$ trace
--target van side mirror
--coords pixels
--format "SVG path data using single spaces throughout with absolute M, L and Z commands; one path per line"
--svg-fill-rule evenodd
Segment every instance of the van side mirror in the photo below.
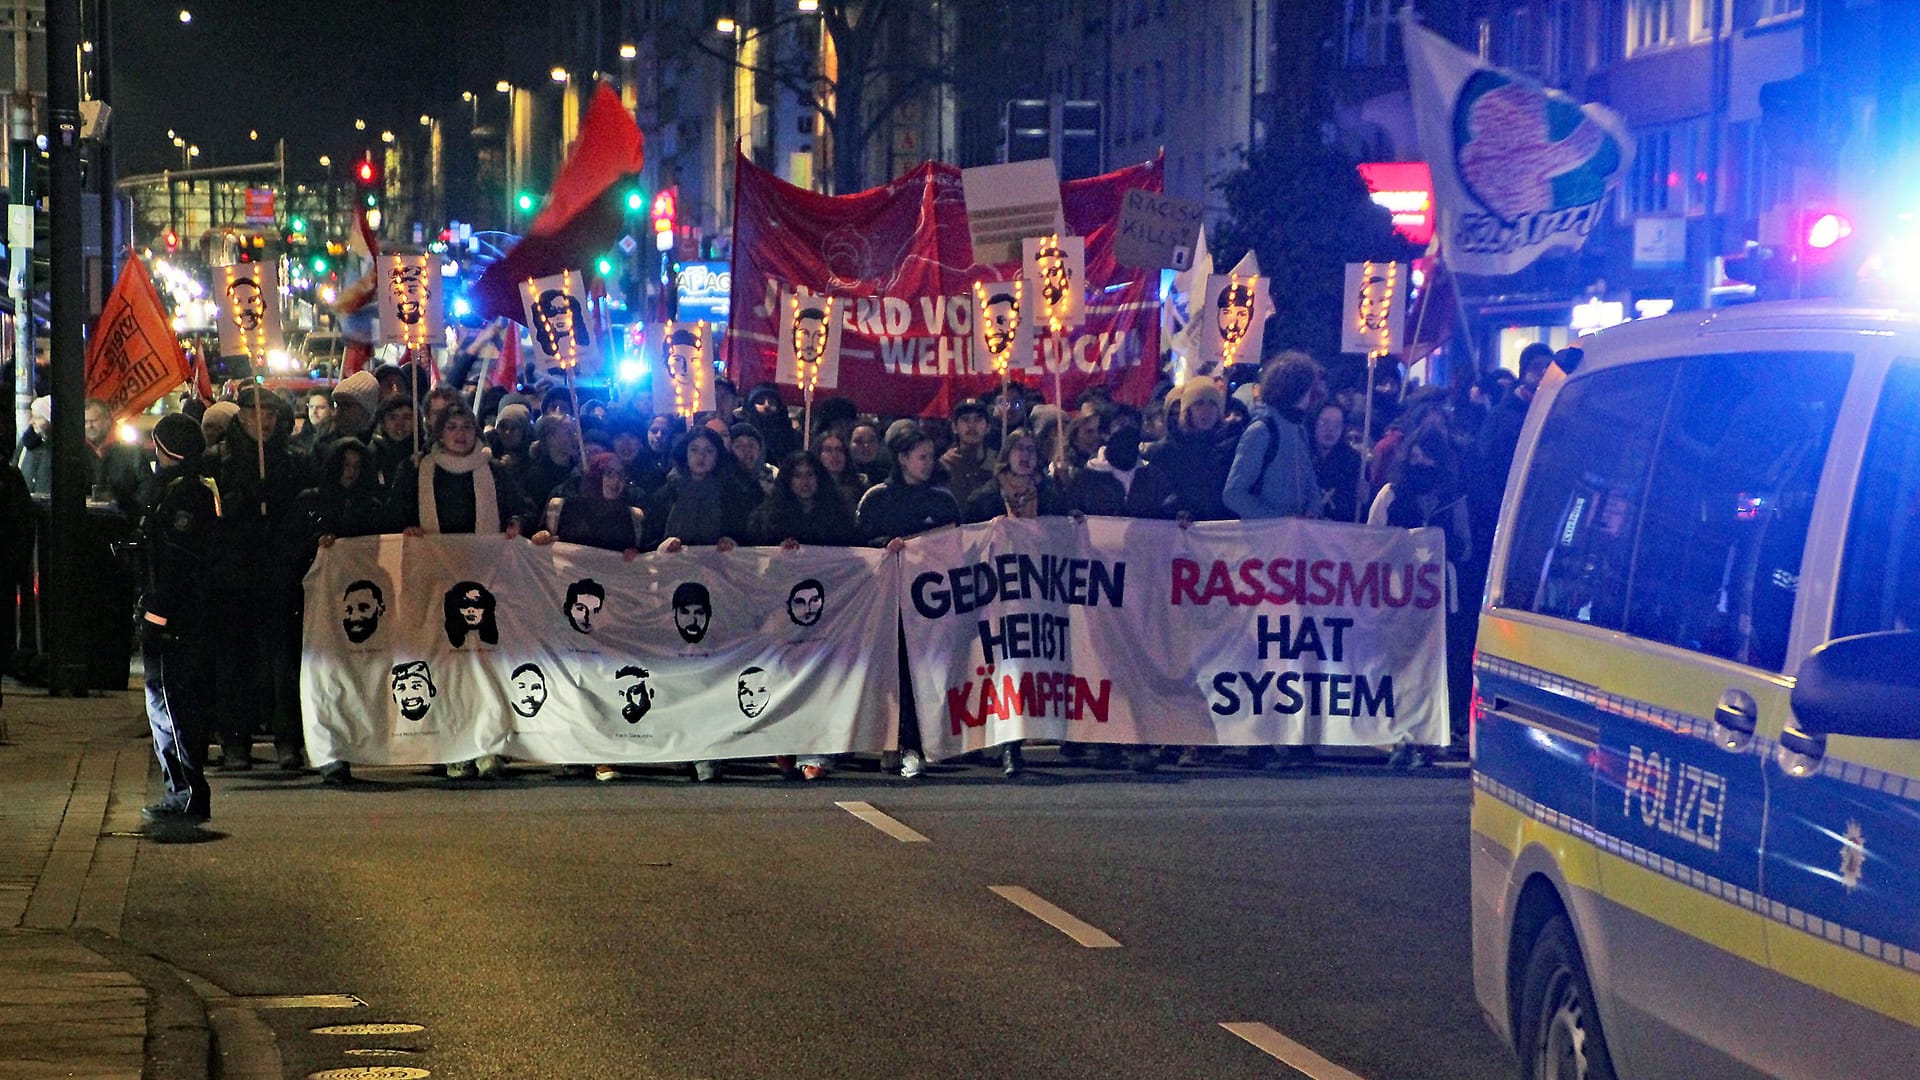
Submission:
M 1890 631 L 1834 639 L 1816 648 L 1801 665 L 1790 701 L 1798 728 L 1811 735 L 1841 735 L 1873 738 L 1920 739 L 1920 632 Z

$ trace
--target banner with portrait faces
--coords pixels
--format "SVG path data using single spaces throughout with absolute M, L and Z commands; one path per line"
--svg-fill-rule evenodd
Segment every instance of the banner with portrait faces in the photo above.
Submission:
M 714 371 L 711 363 L 713 326 L 705 321 L 689 322 L 667 320 L 649 326 L 648 354 L 655 359 L 650 383 L 654 415 L 679 415 L 685 417 L 714 408 Z
M 415 349 L 445 344 L 444 284 L 441 257 L 430 254 L 382 254 L 378 260 L 379 335 L 381 343 L 396 343 Z
M 880 750 L 891 744 L 898 711 L 895 641 L 899 559 L 867 549 L 692 548 L 625 561 L 620 554 L 562 544 L 540 547 L 499 536 L 383 536 L 340 540 L 321 552 L 306 580 L 305 652 L 301 688 L 308 754 L 315 763 L 422 764 L 467 760 L 488 753 L 551 763 L 649 763 Z
M 841 344 L 848 306 L 846 299 L 819 295 L 802 285 L 783 290 L 785 317 L 777 355 L 776 380 L 778 384 L 818 390 L 830 390 L 838 388 Z
M 268 352 L 285 348 L 276 266 L 266 263 L 244 263 L 218 267 L 213 272 L 214 298 L 217 309 L 220 350 L 222 357 L 246 356 L 264 368 Z
M 599 306 L 589 295 L 585 276 L 578 270 L 567 270 L 554 276 L 523 281 L 521 291 L 527 326 L 531 329 L 534 348 L 530 358 L 539 376 L 563 382 L 570 378 L 577 381 L 600 378 L 604 367 L 605 345 L 597 316 Z

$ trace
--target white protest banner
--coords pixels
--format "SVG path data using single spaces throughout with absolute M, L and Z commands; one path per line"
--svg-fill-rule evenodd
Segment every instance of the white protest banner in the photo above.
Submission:
M 1302 519 L 1200 524 L 1184 530 L 1169 522 L 1090 517 L 995 521 L 914 538 L 903 552 L 904 625 L 923 744 L 930 758 L 942 759 L 1016 739 L 1065 739 L 1079 742 L 1189 745 L 1328 745 L 1445 744 L 1448 735 L 1444 655 L 1446 574 L 1444 533 L 1333 524 Z
M 797 386 L 805 390 L 838 388 L 841 344 L 848 305 L 844 299 L 817 294 L 801 285 L 783 290 L 784 313 L 776 363 L 776 383 Z
M 1578 250 L 1602 220 L 1609 195 L 1617 194 L 1631 162 L 1632 144 L 1622 117 L 1603 106 L 1579 103 L 1523 74 L 1491 66 L 1408 18 L 1402 22 L 1411 96 L 1420 149 L 1431 168 L 1442 228 L 1441 251 L 1456 272 L 1477 275 L 1514 274 L 1554 248 Z
M 531 327 L 534 345 L 533 363 L 538 376 L 564 381 L 598 378 L 604 366 L 604 341 L 592 313 L 585 275 L 571 268 L 559 274 L 522 282 L 522 298 L 527 327 Z
M 243 263 L 219 267 L 214 271 L 215 301 L 218 311 L 220 354 L 224 357 L 247 356 L 264 370 L 269 351 L 285 348 L 276 267 L 269 263 Z
M 649 326 L 649 355 L 655 359 L 650 382 L 653 408 L 656 415 L 677 415 L 688 419 L 695 413 L 714 409 L 714 374 L 710 359 L 711 325 L 705 322 L 678 322 L 669 320 Z
M 427 348 L 443 342 L 445 334 L 443 295 L 442 259 L 434 255 L 381 254 L 378 260 L 379 338 L 382 343 L 398 343 L 413 349 Z
M 1023 273 L 1032 302 L 1031 312 L 1036 326 L 1054 332 L 1078 327 L 1085 321 L 1085 238 L 1053 235 L 1022 240 Z
M 867 549 L 691 549 L 624 562 L 620 554 L 562 544 L 540 547 L 499 536 L 383 537 L 344 539 L 323 550 L 306 579 L 305 651 L 301 687 L 308 753 L 317 762 L 341 760 L 364 764 L 419 764 L 465 760 L 487 753 L 558 763 L 639 763 L 879 750 L 890 744 L 898 709 L 894 630 L 898 606 L 898 559 Z

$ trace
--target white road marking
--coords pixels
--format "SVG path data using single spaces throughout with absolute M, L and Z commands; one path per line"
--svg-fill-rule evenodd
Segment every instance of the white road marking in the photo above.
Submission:
M 929 843 L 929 838 L 864 802 L 858 801 L 836 801 L 836 805 L 882 832 L 901 842 L 918 843 Z
M 1358 1075 L 1329 1061 L 1311 1050 L 1289 1039 L 1266 1024 L 1254 1022 L 1220 1023 L 1224 1029 L 1313 1080 L 1363 1080 Z
M 248 1008 L 259 1009 L 330 1009 L 366 1007 L 366 1002 L 354 996 L 341 994 L 309 995 L 236 996 L 235 1000 Z
M 1103 931 L 1081 920 L 1023 887 L 1000 885 L 989 887 L 991 891 L 1064 933 L 1077 943 L 1088 948 L 1119 948 L 1122 944 Z

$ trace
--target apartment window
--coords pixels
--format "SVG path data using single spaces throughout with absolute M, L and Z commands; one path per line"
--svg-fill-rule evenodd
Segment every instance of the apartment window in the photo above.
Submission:
M 1682 0 L 1627 0 L 1625 53 L 1629 56 L 1642 52 L 1666 47 L 1676 43 L 1680 30 L 1676 9 Z
M 1636 149 L 1627 201 L 1628 209 L 1634 213 L 1695 214 L 1704 212 L 1705 195 L 1711 170 L 1707 157 L 1708 142 L 1705 117 L 1642 129 L 1636 135 Z
M 1126 111 L 1128 96 L 1128 75 L 1124 70 L 1115 75 L 1114 89 L 1111 95 L 1113 144 L 1116 148 L 1123 145 L 1127 138 Z
M 1707 40 L 1712 37 L 1714 28 L 1715 6 L 1724 3 L 1724 0 L 1690 0 L 1687 4 L 1689 36 L 1691 40 Z M 1721 27 L 1724 34 L 1728 19 L 1723 7 Z
M 1606 67 L 1619 60 L 1623 54 L 1623 37 L 1625 22 L 1624 0 L 1596 0 L 1587 9 L 1590 19 L 1588 30 L 1589 49 L 1588 54 L 1590 70 Z
M 1476 49 L 1479 59 L 1484 62 L 1490 62 L 1492 58 L 1492 27 L 1491 20 L 1483 17 L 1477 20 L 1476 27 Z
M 1570 82 L 1573 74 L 1573 23 L 1575 17 L 1571 0 L 1547 0 L 1544 6 L 1545 33 L 1544 42 L 1543 74 L 1552 83 L 1563 86 Z
M 1758 17 L 1761 22 L 1798 16 L 1804 12 L 1805 0 L 1760 0 Z
M 1166 127 L 1167 101 L 1166 69 L 1163 61 L 1157 60 L 1153 64 L 1153 107 L 1151 132 L 1156 137 L 1164 134 Z
M 1148 108 L 1147 101 L 1148 85 L 1144 66 L 1137 66 L 1133 72 L 1132 130 L 1131 137 L 1136 140 L 1144 138 L 1146 134 L 1146 127 L 1148 120 Z
M 1399 32 L 1392 13 L 1393 0 L 1347 0 L 1345 55 L 1347 65 L 1358 67 L 1381 67 L 1393 62 L 1391 47 Z

